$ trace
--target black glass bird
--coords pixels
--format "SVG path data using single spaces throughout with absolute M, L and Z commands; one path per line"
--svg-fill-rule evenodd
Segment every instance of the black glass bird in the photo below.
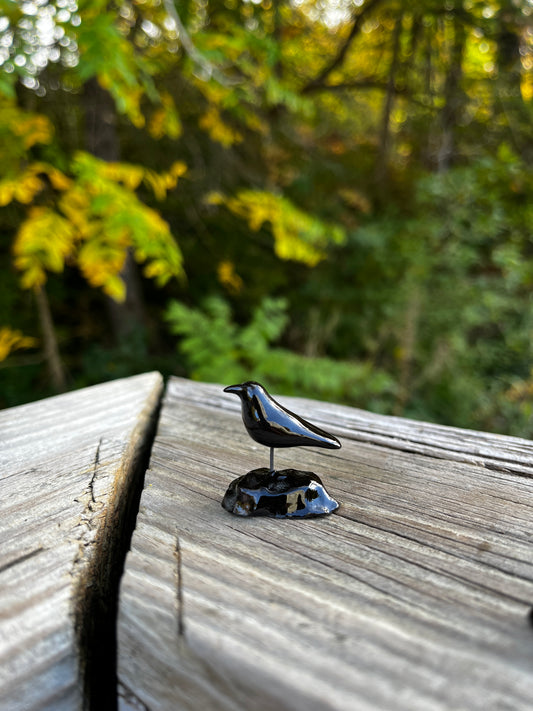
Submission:
M 335 511 L 339 505 L 328 493 L 317 475 L 312 472 L 289 469 L 274 471 L 274 448 L 281 447 L 312 446 L 333 449 L 341 448 L 341 444 L 337 438 L 302 418 L 284 407 L 268 394 L 264 387 L 256 382 L 251 381 L 226 387 L 223 391 L 238 395 L 241 401 L 242 418 L 249 435 L 257 442 L 270 448 L 270 468 L 255 469 L 234 480 L 229 486 L 221 505 L 232 513 L 242 516 L 302 517 L 323 515 Z
M 284 407 L 271 397 L 264 387 L 256 382 L 250 381 L 241 384 L 233 385 L 224 388 L 224 392 L 233 393 L 240 397 L 242 408 L 242 418 L 249 435 L 260 444 L 270 447 L 270 470 L 274 472 L 274 448 L 279 447 L 312 446 L 333 449 L 341 448 L 341 444 L 337 438 L 314 425 Z

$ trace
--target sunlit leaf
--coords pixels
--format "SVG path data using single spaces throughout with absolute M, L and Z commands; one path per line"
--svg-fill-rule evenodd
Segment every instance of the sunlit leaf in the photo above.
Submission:
M 32 348 L 36 346 L 38 342 L 34 337 L 24 336 L 20 330 L 14 330 L 8 327 L 0 327 L 0 362 L 4 360 L 15 350 Z
M 28 217 L 19 229 L 13 247 L 16 268 L 21 272 L 21 283 L 24 288 L 30 288 L 41 286 L 46 280 L 46 271 L 61 272 L 65 265 L 65 260 L 74 252 L 76 239 L 75 230 L 69 221 L 51 209 L 43 207 L 33 207 L 30 211 Z
M 224 198 L 218 194 L 208 196 L 209 201 L 214 204 L 221 200 L 233 212 L 246 220 L 252 230 L 257 231 L 266 223 L 270 225 L 274 239 L 274 248 L 277 255 L 282 259 L 299 261 L 312 267 L 326 257 L 328 246 L 343 243 L 345 236 L 343 229 L 337 225 L 329 225 L 309 214 L 302 211 L 282 196 L 263 191 L 243 190 L 232 197 Z

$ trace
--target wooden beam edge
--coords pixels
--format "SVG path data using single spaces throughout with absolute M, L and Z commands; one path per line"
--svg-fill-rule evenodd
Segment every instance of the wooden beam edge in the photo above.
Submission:
M 112 493 L 99 492 L 99 475 L 110 476 L 105 467 L 99 472 L 98 451 L 95 457 L 95 465 L 86 503 L 86 528 L 96 530 L 94 545 L 85 548 L 81 545 L 75 573 L 79 581 L 73 597 L 74 622 L 80 662 L 80 685 L 83 689 L 84 709 L 115 709 L 117 704 L 116 685 L 116 623 L 118 612 L 118 591 L 126 556 L 135 526 L 144 479 L 157 426 L 164 388 L 163 375 L 154 371 L 154 382 L 135 427 L 132 431 L 119 469 L 113 473 Z M 104 507 L 102 500 L 108 500 Z

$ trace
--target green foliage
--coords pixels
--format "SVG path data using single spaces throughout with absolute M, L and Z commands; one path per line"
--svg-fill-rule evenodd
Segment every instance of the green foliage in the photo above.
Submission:
M 279 337 L 286 323 L 286 304 L 285 300 L 267 299 L 255 310 L 251 322 L 244 328 L 239 328 L 231 319 L 231 311 L 229 305 L 220 298 L 212 297 L 205 301 L 203 310 L 189 308 L 182 303 L 174 300 L 170 303 L 165 316 L 173 333 L 182 337 L 180 349 L 188 360 L 192 377 L 199 380 L 207 380 L 236 381 L 243 377 L 262 360 L 268 349 L 268 344 Z
M 115 344 L 94 342 L 89 344 L 83 354 L 82 370 L 83 374 L 76 384 L 81 387 L 99 383 L 108 379 L 127 377 L 132 374 L 141 373 L 152 367 L 168 373 L 170 363 L 160 359 L 154 365 L 154 357 L 150 352 L 149 335 L 143 326 L 138 325 L 131 333 L 123 336 Z
M 170 302 L 166 315 L 172 333 L 180 336 L 179 350 L 187 358 L 190 376 L 195 379 L 225 383 L 258 380 L 281 392 L 342 402 L 358 403 L 378 410 L 383 408 L 394 392 L 394 383 L 386 373 L 374 368 L 368 363 L 335 361 L 328 358 L 308 358 L 281 348 L 271 347 L 281 335 L 287 322 L 286 300 L 266 298 L 254 311 L 248 325 L 240 327 L 232 320 L 230 306 L 219 297 L 211 297 L 205 301 L 203 309 L 192 309 L 177 301 Z
M 392 286 L 379 297 L 384 300 L 381 329 L 391 335 L 385 348 L 395 356 L 389 365 L 396 370 L 400 385 L 403 412 L 412 416 L 463 426 L 501 430 L 509 419 L 512 395 L 521 381 L 523 390 L 529 378 L 533 353 L 532 347 L 533 317 L 527 303 L 532 281 L 533 258 L 530 247 L 532 216 L 533 183 L 530 172 L 509 152 L 497 159 L 485 159 L 475 165 L 425 177 L 418 185 L 411 216 L 394 215 L 371 223 L 354 234 L 359 244 L 373 244 L 374 266 Z M 531 424 L 526 411 L 513 417 L 512 432 L 531 437 Z M 373 357 L 383 358 L 378 348 Z
M 533 35 L 525 30 L 532 10 L 525 3 L 453 3 L 422 1 L 411 5 L 394 1 L 352 3 L 188 2 L 78 0 L 77 7 L 56 1 L 28 3 L 0 0 L 0 137 L 4 148 L 0 170 L 0 307 L 4 316 L 1 405 L 35 397 L 50 392 L 43 354 L 21 348 L 40 332 L 30 290 L 45 283 L 59 347 L 73 386 L 155 367 L 206 379 L 226 382 L 254 377 L 278 390 L 463 426 L 532 436 L 533 394 L 531 288 L 533 280 L 532 217 Z M 127 297 L 123 320 L 130 333 L 107 323 L 103 293 L 116 299 Z M 139 287 L 122 270 L 128 251 L 144 269 Z M 163 324 L 164 312 L 180 342 L 180 358 Z M 204 298 L 220 289 L 228 300 Z

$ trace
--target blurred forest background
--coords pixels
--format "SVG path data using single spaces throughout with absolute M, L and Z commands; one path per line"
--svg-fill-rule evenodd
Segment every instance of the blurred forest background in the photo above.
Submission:
M 326 399 L 386 413 L 529 437 L 533 436 L 533 175 L 533 1 L 527 0 L 63 0 L 0 0 L 0 361 L 0 408 L 59 392 L 151 369 L 224 384 L 256 378 L 276 392 Z

